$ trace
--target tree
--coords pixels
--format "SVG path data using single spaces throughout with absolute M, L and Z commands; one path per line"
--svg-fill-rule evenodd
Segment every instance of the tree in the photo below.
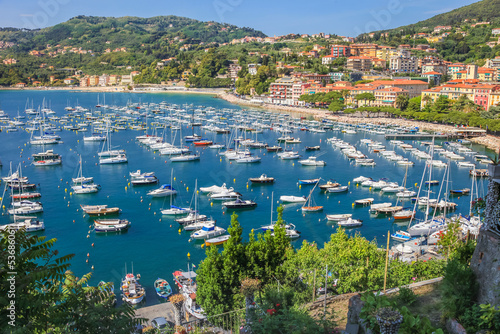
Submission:
M 2 307 L 0 324 L 1 328 L 18 329 L 19 332 L 28 333 L 63 332 L 73 331 L 81 333 L 94 333 L 102 331 L 109 333 L 128 333 L 143 319 L 134 319 L 134 312 L 130 305 L 125 304 L 115 309 L 113 305 L 114 296 L 110 294 L 110 284 L 100 288 L 87 286 L 87 282 L 91 274 L 84 275 L 81 279 L 75 278 L 72 272 L 68 270 L 70 266 L 69 262 L 73 254 L 58 257 L 58 252 L 52 248 L 57 239 L 46 240 L 44 236 L 31 236 L 22 230 L 16 232 L 8 229 L 2 232 L 2 237 L 0 241 L 0 301 L 2 305 L 8 305 L 15 300 L 15 327 L 10 327 L 7 323 L 10 312 L 6 307 Z M 15 276 L 8 273 L 16 271 Z
M 403 111 L 408 107 L 409 101 L 409 96 L 404 94 L 401 94 L 397 96 L 395 103 L 397 108 L 398 108 Z
M 376 100 L 375 96 L 371 93 L 363 93 L 356 95 L 356 97 L 355 97 L 357 101 L 363 100 L 364 102 L 365 107 L 366 105 L 366 101 L 374 101 Z M 359 108 L 359 105 L 358 106 Z

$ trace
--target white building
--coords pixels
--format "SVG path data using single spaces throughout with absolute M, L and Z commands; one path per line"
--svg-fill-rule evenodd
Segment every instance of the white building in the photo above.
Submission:
M 418 66 L 418 58 L 411 56 L 409 52 L 404 50 L 397 53 L 399 55 L 390 57 L 390 70 L 395 73 L 413 73 L 417 72 Z

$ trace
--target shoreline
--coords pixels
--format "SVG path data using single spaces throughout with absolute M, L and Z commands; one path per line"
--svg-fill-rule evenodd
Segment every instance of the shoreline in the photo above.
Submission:
M 0 90 L 11 91 L 33 90 L 34 91 L 64 91 L 109 93 L 133 93 L 160 94 L 167 93 L 211 95 L 236 105 L 249 107 L 291 114 L 302 117 L 311 116 L 318 119 L 326 119 L 334 121 L 355 124 L 366 123 L 412 127 L 418 126 L 420 129 L 428 131 L 449 133 L 453 132 L 454 127 L 449 125 L 439 124 L 409 120 L 398 118 L 376 117 L 359 117 L 336 115 L 330 114 L 327 110 L 267 104 L 268 103 L 257 104 L 237 97 L 232 94 L 226 93 L 227 88 L 187 88 L 179 86 L 171 86 L 171 89 L 161 89 L 129 90 L 124 86 L 110 86 L 108 87 L 27 87 L 23 88 L 11 87 L 0 88 Z M 498 153 L 500 148 L 500 137 L 496 137 L 491 135 L 469 138 L 467 139 L 472 142 L 486 147 Z
M 418 126 L 422 130 L 437 132 L 451 133 L 455 127 L 443 124 L 437 124 L 397 118 L 377 117 L 360 117 L 332 115 L 326 110 L 296 107 L 272 105 L 264 103 L 260 104 L 256 104 L 246 100 L 238 98 L 236 96 L 224 92 L 218 95 L 218 97 L 234 104 L 256 108 L 296 114 L 303 116 L 311 116 L 322 119 L 328 119 L 333 121 L 353 124 L 368 123 L 383 125 L 392 125 L 410 127 Z M 466 138 L 472 142 L 486 147 L 498 153 L 500 146 L 500 138 L 490 135 L 486 135 L 478 137 Z

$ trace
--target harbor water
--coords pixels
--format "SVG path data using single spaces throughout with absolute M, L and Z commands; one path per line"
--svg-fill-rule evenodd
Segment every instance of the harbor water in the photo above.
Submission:
M 147 292 L 144 306 L 161 302 L 154 292 L 153 283 L 158 277 L 166 278 L 172 285 L 172 272 L 179 269 L 187 270 L 188 263 L 197 265 L 205 256 L 205 250 L 199 241 L 190 240 L 190 233 L 182 230 L 172 217 L 162 215 L 160 210 L 170 208 L 170 198 L 152 198 L 146 193 L 164 184 L 170 184 L 173 169 L 172 185 L 179 192 L 172 198 L 175 206 L 194 206 L 195 180 L 200 187 L 226 184 L 242 194 L 242 198 L 257 201 L 256 209 L 237 211 L 245 239 L 252 229 L 257 230 L 271 221 L 271 205 L 276 219 L 276 209 L 281 195 L 309 196 L 312 185 L 299 185 L 298 179 L 322 178 L 321 184 L 331 180 L 350 187 L 347 193 L 325 193 L 317 187 L 311 195 L 316 205 L 325 206 L 322 212 L 303 214 L 300 204 L 285 204 L 284 221 L 294 224 L 302 236 L 291 243 L 298 248 L 304 240 L 315 242 L 321 247 L 338 227 L 325 219 L 326 214 L 352 213 L 353 217 L 364 221 L 361 227 L 348 229 L 348 233 L 358 233 L 370 240 L 375 239 L 383 245 L 388 232 L 407 228 L 408 220 L 396 223 L 391 217 L 370 215 L 367 207 L 353 206 L 354 199 L 375 198 L 374 203 L 387 202 L 396 203 L 396 195 L 383 194 L 354 184 L 352 179 L 362 175 L 377 180 L 383 178 L 402 184 L 406 173 L 407 187 L 416 190 L 422 178 L 425 162 L 385 140 L 384 135 L 358 131 L 354 134 L 328 130 L 324 133 L 316 133 L 290 128 L 290 135 L 301 140 L 300 144 L 288 145 L 303 157 L 314 156 L 327 163 L 324 167 L 302 167 L 297 160 L 280 160 L 275 153 L 260 149 L 251 149 L 252 153 L 262 158 L 259 163 L 241 164 L 227 160 L 215 149 L 195 147 L 190 143 L 182 143 L 201 155 L 200 161 L 190 162 L 174 162 L 138 142 L 135 137 L 146 132 L 129 129 L 111 132 L 111 146 L 127 151 L 128 164 L 100 165 L 97 153 L 102 149 L 102 143 L 83 142 L 83 137 L 91 134 L 91 128 L 86 132 L 64 130 L 55 133 L 61 136 L 62 143 L 44 147 L 62 155 L 62 165 L 41 167 L 31 165 L 31 155 L 42 151 L 42 146 L 29 145 L 30 133 L 21 126 L 18 131 L 0 131 L 0 156 L 3 166 L 0 170 L 1 178 L 9 174 L 9 164 L 15 170 L 21 163 L 23 176 L 38 185 L 44 210 L 39 216 L 45 222 L 45 231 L 36 234 L 58 239 L 54 247 L 62 255 L 74 253 L 71 269 L 78 276 L 93 271 L 92 283 L 112 280 L 117 288 L 126 270 L 141 274 L 141 281 Z M 222 121 L 232 124 L 231 113 L 241 113 L 241 108 L 209 95 L 117 93 L 102 93 L 70 91 L 0 91 L 0 106 L 12 119 L 23 114 L 28 99 L 35 109 L 44 101 L 60 118 L 66 114 L 65 107 L 78 105 L 91 110 L 101 110 L 94 116 L 101 117 L 108 113 L 122 114 L 111 109 L 95 108 L 97 102 L 111 106 L 123 107 L 131 102 L 143 105 L 165 101 L 171 105 L 193 105 L 187 108 L 186 115 L 190 115 L 191 110 L 211 107 L 217 110 L 226 109 Z M 119 217 L 131 221 L 128 231 L 120 233 L 94 233 L 92 219 L 83 213 L 79 205 L 98 205 L 119 206 L 122 211 Z M 217 225 L 227 229 L 230 222 L 232 210 L 224 209 L 220 202 L 211 202 L 208 197 L 200 192 L 198 199 L 198 210 L 217 221 Z M 334 136 L 354 145 L 377 164 L 373 167 L 358 166 L 325 140 Z M 385 159 L 359 141 L 366 137 L 380 142 L 416 164 L 407 168 Z M 78 176 L 81 154 L 83 176 L 92 176 L 101 189 L 97 194 L 71 194 L 71 179 Z M 448 189 L 472 188 L 469 168 L 458 167 L 456 161 L 451 161 Z M 154 172 L 160 181 L 157 185 L 133 186 L 128 173 L 140 170 L 144 172 Z M 230 135 L 217 134 L 182 124 L 182 136 L 198 133 L 208 140 L 220 143 L 228 143 Z M 471 195 L 451 198 L 459 206 L 452 214 L 469 215 Z M 277 139 L 283 134 L 267 129 L 257 135 L 257 140 L 278 146 Z M 3 196 L 3 208 L 0 223 L 4 225 L 13 221 L 6 211 L 10 205 L 10 194 L 8 188 Z M 445 168 L 432 168 L 432 180 L 438 180 L 440 185 L 431 187 L 436 198 L 443 180 Z M 265 174 L 277 180 L 272 184 L 253 184 L 247 179 Z M 478 198 L 486 194 L 486 181 L 479 179 L 477 183 Z M 429 149 L 417 141 L 404 141 L 421 150 Z M 482 154 L 491 154 L 482 147 L 468 144 L 475 151 Z M 256 134 L 248 132 L 238 134 L 255 140 Z M 320 151 L 305 151 L 305 146 L 318 146 Z M 142 123 L 151 122 L 144 117 L 134 116 Z M 417 218 L 423 218 L 424 210 L 417 210 Z M 249 126 L 253 122 L 251 113 L 247 111 Z M 62 129 L 64 125 L 54 121 L 50 123 Z M 167 128 L 167 141 L 171 141 L 171 131 Z M 408 199 L 402 206 L 414 207 Z M 449 162 L 435 153 L 434 158 Z M 466 156 L 466 161 L 474 161 L 471 156 Z M 487 168 L 477 162 L 477 168 Z M 150 135 L 152 130 L 150 125 L 147 130 Z M 179 132 L 175 141 L 179 143 Z M 5 183 L 0 186 L 3 193 Z

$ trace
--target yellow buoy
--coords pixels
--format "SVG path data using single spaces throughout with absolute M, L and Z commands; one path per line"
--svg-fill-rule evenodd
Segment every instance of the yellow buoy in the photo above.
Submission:
M 356 206 L 355 205 L 355 203 L 352 203 L 352 207 Z
M 349 186 L 351 182 L 349 180 L 348 184 Z
M 372 187 L 369 187 L 370 192 L 372 189 Z
M 419 183 L 415 183 L 415 188 L 418 184 Z
M 173 180 L 176 181 L 176 177 L 174 177 Z
M 67 192 L 67 188 L 65 188 L 65 192 Z
M 181 233 L 181 229 L 179 227 L 178 233 L 180 234 Z
M 125 186 L 125 191 L 127 191 L 127 186 Z
M 236 181 L 235 177 L 233 180 L 234 184 Z
M 196 193 L 199 194 L 199 190 L 198 189 Z
M 189 187 L 186 187 L 186 191 L 189 191 Z
M 356 187 L 360 186 L 358 185 L 360 184 L 356 184 Z
M 187 256 L 188 257 L 190 257 L 190 253 L 188 251 Z
M 299 183 L 299 189 L 301 189 L 301 185 Z
M 213 206 L 213 202 L 211 202 L 210 205 Z
M 201 248 L 204 248 L 205 244 L 203 244 L 202 243 Z

